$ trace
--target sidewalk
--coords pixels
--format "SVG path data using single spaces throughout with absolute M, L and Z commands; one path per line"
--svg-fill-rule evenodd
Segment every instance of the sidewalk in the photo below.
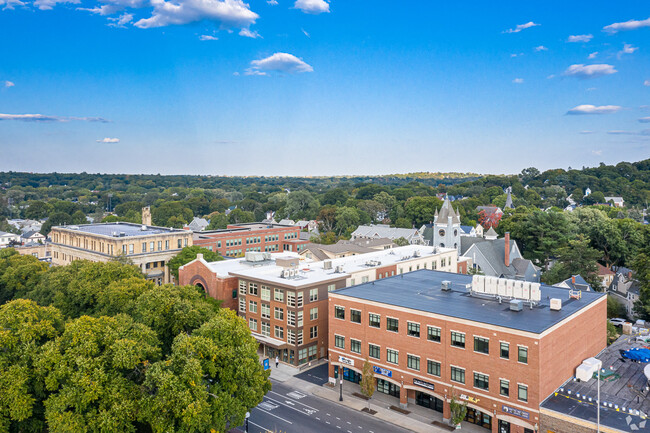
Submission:
M 303 372 L 327 362 L 327 361 L 323 359 L 319 361 L 316 361 L 297 367 L 281 362 L 279 364 L 277 368 L 276 368 L 274 359 L 270 359 L 270 369 L 271 373 L 270 377 L 274 380 L 280 382 L 284 382 Z M 260 363 L 267 357 L 259 355 Z
M 373 416 L 384 421 L 410 430 L 419 433 L 448 433 L 450 430 L 433 425 L 432 420 L 442 422 L 442 414 L 433 410 L 418 406 L 410 403 L 407 408 L 411 413 L 406 415 L 390 409 L 391 405 L 399 406 L 399 400 L 381 393 L 375 392 L 370 402 L 370 408 L 378 412 L 374 415 L 370 415 L 364 412 L 359 412 L 365 416 Z M 355 392 L 360 393 L 359 386 L 346 381 L 343 386 L 343 401 L 339 402 L 339 386 L 332 388 L 327 385 L 320 386 L 295 378 L 291 378 L 285 381 L 285 385 L 292 386 L 299 390 L 304 391 L 354 410 L 360 411 L 368 405 L 367 401 L 351 394 Z M 460 431 L 474 433 L 487 433 L 486 429 L 464 422 Z

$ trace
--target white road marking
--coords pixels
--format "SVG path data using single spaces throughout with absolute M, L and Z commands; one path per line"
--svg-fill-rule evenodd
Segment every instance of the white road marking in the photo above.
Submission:
M 272 429 L 264 427 L 253 422 L 249 420 L 249 424 L 253 425 L 261 429 L 266 432 L 268 431 L 272 431 Z
M 269 411 L 270 411 L 279 407 L 279 406 L 269 402 L 265 401 L 262 401 L 258 406 L 262 409 Z
M 288 405 L 276 400 L 271 399 L 270 397 L 266 396 L 267 399 L 272 401 L 283 406 L 298 412 L 302 414 L 308 415 L 308 416 L 314 413 L 315 412 L 308 410 L 310 409 L 303 409 L 303 410 L 296 408 L 291 405 Z
M 330 422 L 328 421 L 324 421 L 327 423 L 325 424 L 330 424 Z
M 285 403 L 291 405 L 291 406 L 295 406 L 296 405 L 292 402 L 288 400 L 285 400 Z
M 337 420 L 342 420 L 338 417 L 336 417 Z
M 347 421 L 347 424 L 351 424 L 351 422 Z
M 317 411 L 319 410 L 315 408 L 296 400 L 288 399 L 292 401 L 315 411 Z M 285 399 L 288 397 L 286 396 L 273 391 L 271 391 L 268 393 L 272 393 L 282 397 Z
M 319 417 L 315 417 L 315 419 L 320 421 L 320 418 Z
M 328 413 L 326 413 L 327 416 L 332 416 Z
M 341 429 L 341 427 L 339 425 L 335 426 L 339 429 Z
M 290 392 L 286 395 L 288 396 L 295 399 L 301 399 L 307 396 L 306 395 L 298 391 L 293 391 L 291 392 Z
M 289 424 L 293 424 L 292 422 L 276 415 L 270 412 L 263 410 L 264 409 L 255 408 L 265 413 L 288 423 Z

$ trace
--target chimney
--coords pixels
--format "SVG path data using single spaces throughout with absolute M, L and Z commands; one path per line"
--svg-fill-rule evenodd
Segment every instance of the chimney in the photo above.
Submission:
M 148 226 L 152 225 L 152 221 L 151 210 L 149 206 L 142 208 L 142 224 Z
M 202 253 L 198 253 L 196 257 L 197 260 L 204 260 L 203 254 Z
M 504 259 L 505 266 L 509 266 L 510 264 L 510 236 L 509 232 L 506 232 L 505 235 L 504 242 L 505 240 L 504 248 L 505 252 Z
M 575 284 L 575 277 L 573 274 L 571 278 L 572 280 L 572 284 Z

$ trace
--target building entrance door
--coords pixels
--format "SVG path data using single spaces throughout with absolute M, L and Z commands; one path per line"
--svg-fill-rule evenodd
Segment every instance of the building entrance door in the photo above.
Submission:
M 472 408 L 468 408 L 467 413 L 465 419 L 466 421 L 471 423 L 485 428 L 491 430 L 492 427 L 491 422 L 491 416 L 480 411 Z
M 498 425 L 498 433 L 510 433 L 510 423 L 502 420 L 499 420 Z

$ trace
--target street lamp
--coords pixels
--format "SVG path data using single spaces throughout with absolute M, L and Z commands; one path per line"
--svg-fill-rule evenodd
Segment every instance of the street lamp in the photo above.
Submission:
M 597 385 L 597 402 L 598 406 L 597 413 L 597 433 L 600 433 L 600 378 L 602 366 L 602 361 L 600 361 L 598 366 Z
M 342 393 L 343 375 L 343 369 L 341 365 L 339 368 L 340 392 L 339 401 L 343 401 Z
M 245 433 L 248 433 L 249 430 L 248 429 L 249 422 L 250 412 L 246 412 L 245 417 Z

